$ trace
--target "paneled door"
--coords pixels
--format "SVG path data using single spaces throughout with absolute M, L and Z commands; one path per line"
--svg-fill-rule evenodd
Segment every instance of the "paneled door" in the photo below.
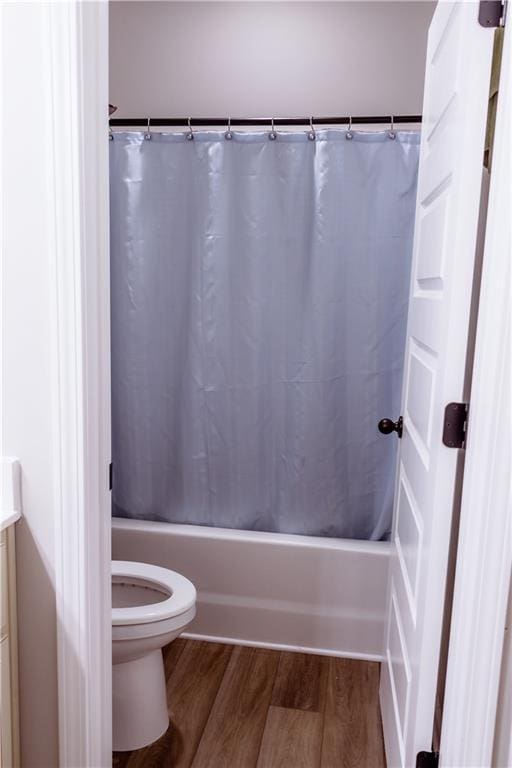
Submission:
M 431 745 L 451 527 L 456 494 L 457 474 L 462 458 L 460 450 L 444 446 L 442 440 L 445 405 L 464 400 L 468 334 L 481 188 L 483 155 L 494 31 L 478 24 L 478 2 L 439 2 L 429 31 L 413 259 L 402 405 L 403 425 L 396 488 L 384 655 L 381 678 L 380 696 L 388 766 L 415 767 L 417 752 L 430 750 Z

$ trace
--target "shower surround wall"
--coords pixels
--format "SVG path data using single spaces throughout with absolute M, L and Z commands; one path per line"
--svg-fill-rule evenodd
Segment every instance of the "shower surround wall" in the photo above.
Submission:
M 219 132 L 195 132 L 191 142 L 184 133 L 154 134 L 148 142 L 142 133 L 116 133 L 111 148 L 113 462 L 114 466 L 113 510 L 115 516 L 229 528 L 377 540 L 387 536 L 391 522 L 396 441 L 380 436 L 375 426 L 382 416 L 398 416 L 402 372 L 419 139 L 417 132 L 399 132 L 393 141 L 386 132 L 356 133 L 350 142 L 343 130 L 318 131 L 314 142 L 303 132 L 281 133 L 271 142 L 267 132 L 238 132 L 230 142 Z

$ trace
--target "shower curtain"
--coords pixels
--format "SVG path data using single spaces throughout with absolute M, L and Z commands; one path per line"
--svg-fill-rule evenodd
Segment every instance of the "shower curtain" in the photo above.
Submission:
M 363 539 L 384 539 L 390 532 L 397 439 L 378 434 L 378 419 L 399 416 L 419 146 L 418 132 L 398 132 L 394 140 L 385 132 L 355 132 L 349 141 L 344 130 L 317 131 L 314 142 L 303 132 L 280 133 L 274 142 L 266 132 L 235 132 L 229 141 L 222 132 L 196 131 L 192 141 L 183 133 L 152 134 L 149 141 L 139 132 L 116 133 L 111 143 L 111 228 L 113 515 L 133 518 L 255 530 Z

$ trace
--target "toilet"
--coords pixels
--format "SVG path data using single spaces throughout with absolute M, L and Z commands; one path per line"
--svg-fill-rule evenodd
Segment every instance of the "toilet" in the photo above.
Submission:
M 162 648 L 181 634 L 195 617 L 196 590 L 193 584 L 179 573 L 150 564 L 124 561 L 112 561 L 112 574 L 113 740 L 113 751 L 129 751 L 143 747 L 158 739 L 169 726 Z

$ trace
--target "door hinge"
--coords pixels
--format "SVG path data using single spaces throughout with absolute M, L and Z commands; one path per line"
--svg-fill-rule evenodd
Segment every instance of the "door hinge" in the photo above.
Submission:
M 439 752 L 432 751 L 428 752 L 426 751 L 422 751 L 417 754 L 416 761 L 416 768 L 438 768 L 439 762 Z
M 494 28 L 506 25 L 505 24 L 506 8 L 506 0 L 480 0 L 479 7 L 479 12 L 478 19 L 481 26 L 489 28 Z
M 466 430 L 468 411 L 468 405 L 465 403 L 456 403 L 452 402 L 446 406 L 444 414 L 444 419 L 442 441 L 444 445 L 450 448 L 461 448 L 465 447 Z
M 109 463 L 108 472 L 108 490 L 111 491 L 112 489 L 113 469 L 113 463 L 111 462 Z

